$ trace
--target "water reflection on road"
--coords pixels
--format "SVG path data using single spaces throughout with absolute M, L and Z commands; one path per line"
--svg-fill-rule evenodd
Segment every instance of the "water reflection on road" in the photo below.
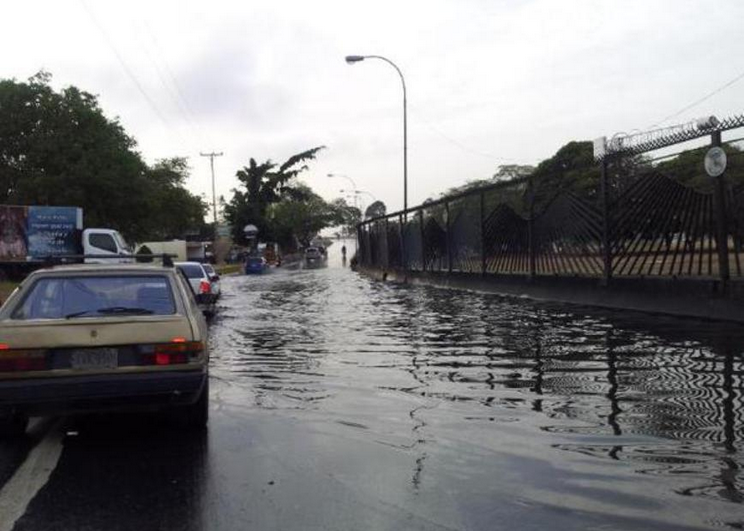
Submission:
M 630 315 L 510 299 L 475 293 L 377 283 L 341 268 L 340 258 L 332 253 L 330 268 L 306 271 L 275 271 L 263 276 L 225 278 L 220 313 L 212 327 L 213 377 L 218 383 L 219 407 L 271 412 L 270 418 L 306 423 L 325 441 L 334 441 L 334 459 L 362 461 L 333 474 L 352 482 L 371 482 L 378 502 L 406 505 L 417 515 L 448 528 L 492 529 L 496 518 L 516 519 L 513 528 L 586 528 L 603 525 L 614 528 L 744 527 L 744 442 L 744 411 L 742 407 L 744 332 L 740 327 L 635 314 Z

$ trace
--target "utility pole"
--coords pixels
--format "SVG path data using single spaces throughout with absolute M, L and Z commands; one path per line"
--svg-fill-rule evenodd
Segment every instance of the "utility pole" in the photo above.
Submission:
M 216 200 L 215 185 L 214 162 L 214 158 L 217 157 L 223 156 L 223 152 L 216 153 L 215 151 L 210 153 L 200 153 L 200 156 L 205 157 L 209 157 L 210 161 L 212 184 L 213 206 L 214 237 L 215 242 L 217 238 L 217 217 Z

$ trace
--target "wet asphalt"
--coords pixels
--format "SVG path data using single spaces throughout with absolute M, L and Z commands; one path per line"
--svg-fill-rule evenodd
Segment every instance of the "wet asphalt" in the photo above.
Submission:
M 394 286 L 372 282 L 348 270 L 333 245 L 329 268 L 315 270 L 277 270 L 260 277 L 224 277 L 219 312 L 211 326 L 211 418 L 205 434 L 186 433 L 162 415 L 115 415 L 35 419 L 26 439 L 0 444 L 0 530 L 254 530 L 735 529 L 744 523 L 743 437 L 741 331 L 724 326 L 665 319 L 612 314 L 431 288 Z

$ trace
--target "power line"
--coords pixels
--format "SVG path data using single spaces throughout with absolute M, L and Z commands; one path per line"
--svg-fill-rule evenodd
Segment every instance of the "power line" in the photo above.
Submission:
M 430 122 L 423 117 L 417 110 L 413 109 L 412 108 L 414 116 L 415 114 L 427 128 L 461 150 L 485 158 L 492 160 L 508 161 L 515 162 L 517 159 L 498 156 L 471 148 L 446 134 L 437 128 Z M 412 107 L 409 103 L 409 107 Z
M 157 53 L 153 53 L 142 38 L 139 42 L 145 55 L 154 69 L 160 84 L 167 94 L 173 105 L 180 115 L 181 122 L 185 124 L 189 134 L 187 135 L 192 142 L 192 145 L 203 145 L 205 142 L 203 137 L 191 122 L 185 110 L 176 96 L 173 89 L 166 80 L 157 58 Z
M 191 128 L 195 130 L 202 143 L 207 142 L 213 146 L 212 136 L 205 132 L 199 123 L 196 119 L 191 107 L 180 86 L 176 79 L 165 55 L 160 47 L 158 40 L 147 21 L 143 19 L 142 23 L 156 51 L 156 57 L 159 56 L 162 61 L 162 66 L 173 88 L 168 85 L 163 78 L 157 61 L 153 61 L 161 81 L 168 91 L 185 117 Z
M 678 111 L 670 115 L 653 125 L 647 127 L 647 129 L 656 128 L 661 124 L 684 113 L 688 110 L 700 104 L 728 88 L 742 79 L 744 79 L 744 71 L 734 78 L 711 92 L 687 105 Z
M 152 110 L 169 130 L 173 131 L 177 135 L 179 140 L 183 147 L 186 147 L 186 142 L 178 130 L 173 128 L 165 117 L 160 111 L 157 105 L 141 84 L 136 76 L 125 61 L 107 32 L 88 5 L 85 0 L 80 0 L 81 4 L 90 17 L 94 24 L 98 29 L 109 47 L 117 59 L 120 65 Z

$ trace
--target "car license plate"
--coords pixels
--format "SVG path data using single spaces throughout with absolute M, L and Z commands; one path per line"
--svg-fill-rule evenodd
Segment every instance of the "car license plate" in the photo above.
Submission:
M 118 367 L 118 350 L 114 348 L 99 348 L 95 349 L 82 349 L 72 351 L 70 359 L 72 368 L 79 370 L 112 369 Z

